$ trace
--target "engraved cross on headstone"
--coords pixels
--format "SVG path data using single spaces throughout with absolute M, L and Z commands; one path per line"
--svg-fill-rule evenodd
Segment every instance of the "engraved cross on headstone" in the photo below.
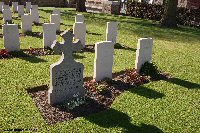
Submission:
M 53 44 L 52 43 L 51 47 L 56 54 L 58 54 L 62 53 L 62 57 L 60 58 L 64 61 L 63 62 L 67 61 L 68 62 L 74 61 L 74 59 L 72 55 L 73 52 L 76 51 L 81 51 L 79 50 L 83 49 L 83 47 L 80 41 L 78 39 L 77 41 L 73 43 L 73 37 L 74 37 L 73 33 L 70 32 L 70 31 L 66 31 L 62 33 L 61 36 L 64 40 L 64 41 L 60 43 L 55 40 Z

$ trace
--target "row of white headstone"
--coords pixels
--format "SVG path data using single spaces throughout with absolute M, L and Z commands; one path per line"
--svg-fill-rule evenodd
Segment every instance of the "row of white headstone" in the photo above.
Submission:
M 15 12 L 20 12 L 22 8 L 24 11 L 24 5 L 18 5 L 18 2 L 12 2 L 12 11 Z M 4 2 L 0 2 L 0 12 L 1 12 L 5 9 L 10 9 L 9 5 L 4 4 Z M 26 2 L 26 12 L 29 13 L 31 8 L 32 7 L 31 2 Z
M 61 34 L 64 40 L 61 44 L 55 40 L 51 47 L 56 53 L 62 53 L 61 59 L 55 63 L 50 66 L 50 88 L 48 92 L 48 104 L 55 105 L 67 101 L 73 100 L 76 98 L 81 98 L 85 96 L 85 90 L 83 86 L 83 79 L 84 65 L 79 62 L 77 62 L 73 59 L 72 54 L 75 51 L 80 51 L 83 47 L 80 41 L 75 43 L 72 42 L 74 36 L 71 32 L 67 31 Z M 112 72 L 114 57 L 114 46 L 115 44 L 111 41 L 102 41 L 104 42 L 99 42 L 95 44 L 95 48 L 94 71 L 94 75 L 93 77 L 95 81 L 99 81 L 105 79 L 103 78 L 108 78 L 112 79 Z M 135 67 L 138 72 L 143 64 L 148 61 L 150 62 L 152 57 L 152 53 L 153 39 L 151 38 L 140 38 L 138 41 L 137 50 L 136 54 Z

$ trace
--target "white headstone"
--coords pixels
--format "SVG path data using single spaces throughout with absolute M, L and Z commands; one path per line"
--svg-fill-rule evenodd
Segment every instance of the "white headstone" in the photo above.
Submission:
M 22 24 L 21 22 L 22 33 L 29 32 L 27 31 L 32 31 L 32 16 L 27 14 L 21 16 Z
M 81 43 L 83 46 L 84 48 L 86 44 L 86 24 L 82 22 L 76 22 L 75 24 L 74 22 L 73 29 L 73 33 L 76 39 L 79 39 Z
M 152 54 L 153 40 L 152 38 L 142 38 L 138 39 L 137 49 L 136 53 L 135 68 L 137 71 L 139 73 L 142 66 L 145 62 L 151 62 L 152 58 Z
M 24 16 L 24 5 L 18 5 L 17 9 L 18 7 L 17 11 L 18 9 L 18 15 L 20 18 L 23 14 Z
M 56 14 L 60 15 L 60 10 L 58 9 L 54 9 L 52 13 L 52 14 Z
M 18 51 L 20 50 L 20 46 L 19 35 L 18 25 L 14 24 L 4 24 L 3 27 L 3 34 L 4 46 L 6 50 L 10 52 L 11 51 Z
M 9 5 L 3 5 L 3 11 L 5 9 L 9 9 L 10 11 L 10 9 Z
M 12 2 L 12 6 L 13 12 L 17 12 L 18 10 L 17 11 L 18 3 L 19 2 Z
M 44 48 L 48 47 L 52 47 L 51 46 L 56 39 L 56 27 L 54 23 L 44 23 L 43 26 L 43 40 Z
M 26 2 L 26 12 L 29 13 L 30 13 L 31 6 L 31 2 Z
M 0 12 L 4 11 L 3 10 L 3 8 L 4 2 L 0 2 Z
M 4 9 L 3 12 L 3 20 L 5 24 L 7 21 L 12 21 L 12 13 L 10 9 Z
M 115 45 L 117 41 L 118 27 L 118 22 L 107 22 L 106 38 L 106 41 L 112 41 Z
M 38 9 L 38 5 L 31 5 L 31 9 Z
M 80 63 L 75 61 L 72 55 L 73 51 L 79 51 L 82 49 L 82 45 L 79 41 L 75 43 L 72 42 L 73 38 L 73 34 L 68 31 L 63 32 L 61 35 L 64 40 L 61 44 L 55 40 L 51 47 L 54 51 L 56 53 L 62 53 L 61 60 L 56 63 L 52 64 L 50 67 L 50 88 L 48 92 L 48 103 L 52 105 L 58 104 L 63 102 L 66 101 L 74 100 L 74 98 L 81 98 L 85 96 L 85 89 L 83 86 L 83 72 L 84 68 L 83 64 Z
M 84 22 L 85 20 L 84 15 L 80 14 L 77 14 L 75 18 L 75 23 L 78 22 Z
M 35 23 L 39 23 L 39 13 L 37 8 L 33 9 L 32 10 L 31 8 L 30 13 L 32 17 L 33 22 Z
M 60 31 L 60 22 L 61 20 L 60 15 L 56 14 L 52 14 L 51 16 L 50 14 L 50 23 L 54 23 L 56 26 L 56 31 Z
M 112 79 L 112 70 L 113 64 L 114 48 L 114 43 L 110 41 L 107 41 L 103 42 L 99 42 L 95 44 L 95 52 L 94 69 L 94 77 L 93 77 L 95 81 L 99 81 L 105 79 L 103 78 L 108 78 Z

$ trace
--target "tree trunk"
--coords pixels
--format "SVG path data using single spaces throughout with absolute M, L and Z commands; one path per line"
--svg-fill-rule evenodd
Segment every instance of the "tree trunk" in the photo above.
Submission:
M 163 27 L 167 27 L 172 28 L 177 27 L 176 16 L 177 14 L 177 10 L 178 0 L 166 0 L 166 3 L 164 5 L 164 12 L 163 16 L 161 20 L 161 26 Z
M 86 12 L 85 1 L 86 0 L 76 0 L 76 11 L 81 12 Z

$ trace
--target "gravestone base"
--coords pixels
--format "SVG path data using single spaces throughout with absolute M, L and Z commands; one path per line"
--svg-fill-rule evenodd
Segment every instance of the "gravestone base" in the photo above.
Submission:
M 51 73 L 52 83 L 48 92 L 48 103 L 52 105 L 55 105 L 60 104 L 64 102 L 71 101 L 77 98 L 85 97 L 85 89 L 83 86 L 83 71 L 84 67 L 83 64 L 76 62 L 72 63 L 69 63 L 61 65 L 57 65 L 57 63 L 51 65 L 50 69 Z M 53 75 L 55 76 L 52 76 Z

